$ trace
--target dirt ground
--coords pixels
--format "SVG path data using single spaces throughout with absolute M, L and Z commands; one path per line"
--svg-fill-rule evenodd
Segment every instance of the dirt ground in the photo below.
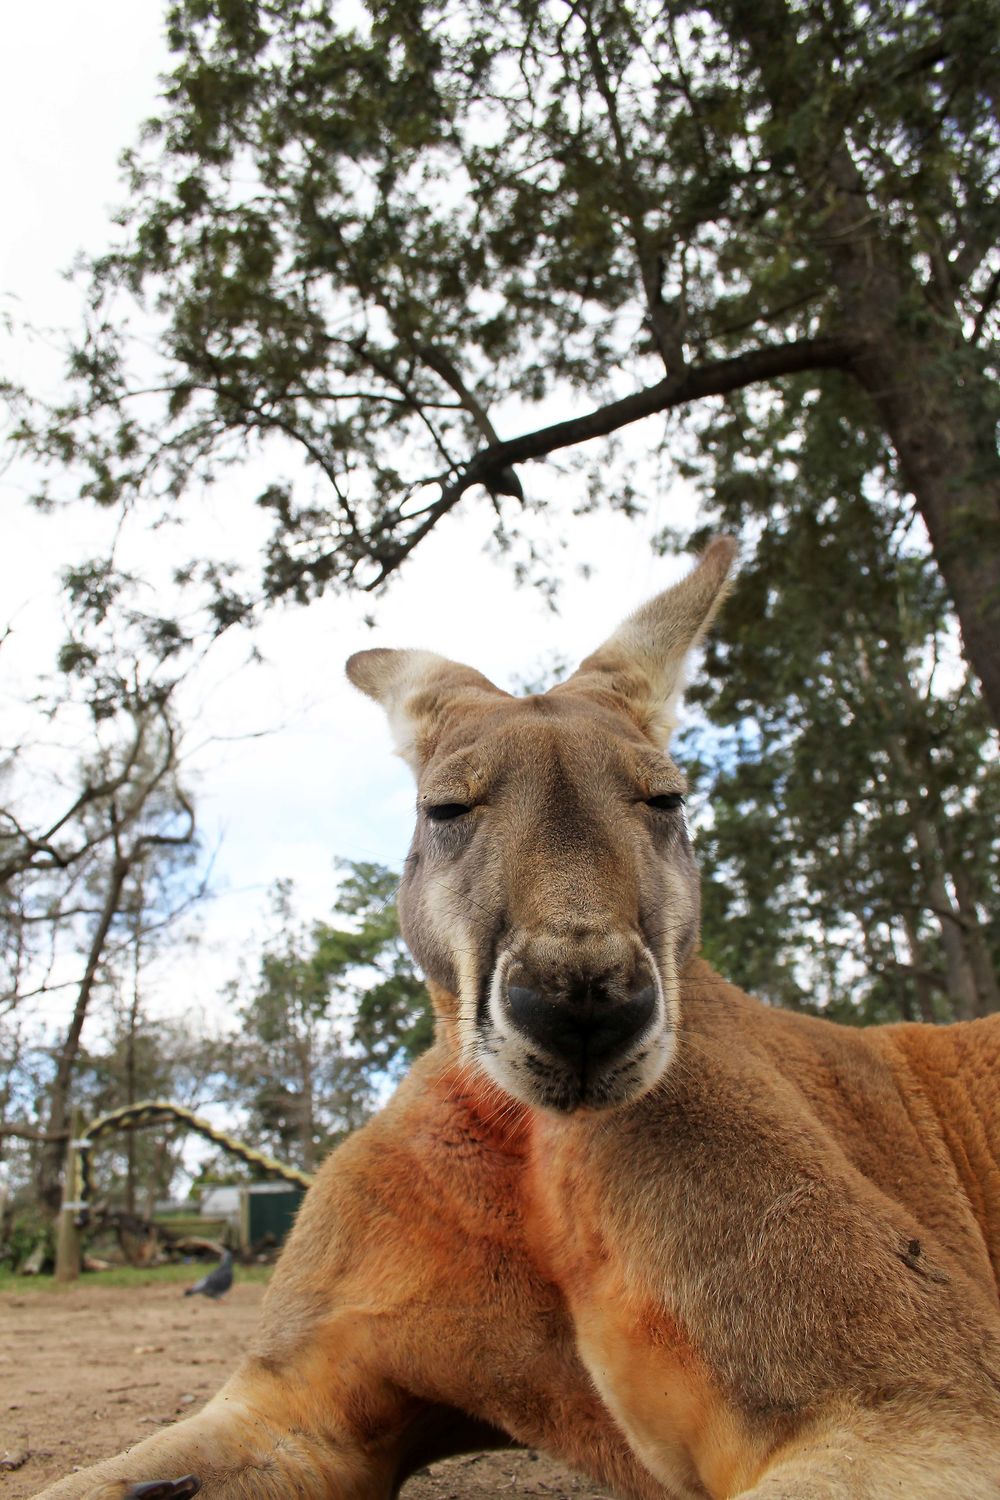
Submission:
M 0 1500 L 27 1500 L 54 1479 L 130 1446 L 159 1426 L 189 1413 L 213 1394 L 231 1370 L 252 1329 L 264 1286 L 238 1283 L 221 1303 L 185 1297 L 177 1284 L 116 1288 L 87 1280 L 65 1291 L 0 1294 Z M 605 1500 L 589 1483 L 531 1452 L 474 1455 L 445 1461 L 415 1475 L 404 1489 L 405 1500 L 518 1500 L 528 1496 L 551 1500 Z

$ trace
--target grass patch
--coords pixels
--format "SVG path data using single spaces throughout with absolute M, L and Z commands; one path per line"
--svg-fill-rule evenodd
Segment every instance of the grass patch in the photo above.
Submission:
M 192 1262 L 188 1264 L 173 1264 L 150 1268 L 116 1267 L 108 1271 L 84 1273 L 76 1282 L 58 1283 L 52 1275 L 24 1276 L 0 1268 L 0 1293 L 60 1292 L 66 1288 L 81 1285 L 125 1288 L 161 1284 L 193 1284 L 211 1268 L 211 1262 Z M 267 1283 L 273 1271 L 273 1266 L 267 1265 L 242 1266 L 236 1265 L 235 1270 L 236 1282 Z

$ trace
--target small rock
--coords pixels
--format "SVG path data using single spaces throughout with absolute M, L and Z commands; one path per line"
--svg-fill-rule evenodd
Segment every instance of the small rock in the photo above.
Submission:
M 14 1444 L 6 1449 L 0 1459 L 0 1471 L 13 1471 L 21 1468 L 30 1458 L 31 1454 L 26 1442 Z

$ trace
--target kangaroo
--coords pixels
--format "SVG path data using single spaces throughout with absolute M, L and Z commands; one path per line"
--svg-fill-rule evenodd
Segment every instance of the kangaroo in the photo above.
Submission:
M 688 656 L 704 635 L 725 592 L 735 547 L 717 539 L 686 578 L 638 610 L 562 685 L 517 700 L 472 669 L 419 650 L 369 650 L 350 658 L 349 678 L 385 708 L 397 748 L 417 774 L 417 826 L 399 894 L 402 929 L 426 977 L 438 1020 L 436 1040 L 381 1113 L 328 1157 L 305 1201 L 266 1296 L 258 1334 L 241 1368 L 200 1413 L 45 1491 L 47 1500 L 179 1500 L 200 1490 L 211 1500 L 390 1500 L 416 1467 L 442 1455 L 508 1443 L 544 1448 L 629 1500 L 996 1500 L 1000 1495 L 1000 1016 L 942 1028 L 906 1024 L 861 1031 L 760 1005 L 698 958 L 699 886 L 682 804 L 686 782 L 666 751 Z

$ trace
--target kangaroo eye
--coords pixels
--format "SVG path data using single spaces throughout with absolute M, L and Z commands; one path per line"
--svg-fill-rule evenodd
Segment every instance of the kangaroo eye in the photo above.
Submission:
M 453 821 L 462 817 L 471 811 L 470 805 L 458 803 L 446 803 L 442 804 L 429 805 L 424 808 L 424 812 L 429 819 L 435 822 L 444 822 Z
M 684 795 L 680 793 L 667 793 L 653 796 L 645 800 L 647 805 L 658 810 L 673 810 L 683 805 L 685 801 Z

